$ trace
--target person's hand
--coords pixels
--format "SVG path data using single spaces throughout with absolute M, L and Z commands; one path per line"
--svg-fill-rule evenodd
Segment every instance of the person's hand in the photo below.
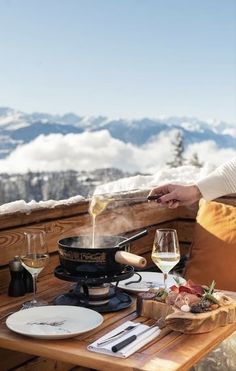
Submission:
M 182 205 L 189 205 L 199 200 L 202 196 L 197 186 L 195 185 L 187 185 L 169 184 L 165 184 L 165 185 L 153 188 L 150 192 L 148 196 L 162 195 L 157 201 L 159 205 L 166 206 L 170 208 L 175 208 Z

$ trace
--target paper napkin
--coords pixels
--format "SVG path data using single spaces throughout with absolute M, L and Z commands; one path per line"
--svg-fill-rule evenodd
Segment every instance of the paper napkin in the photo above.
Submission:
M 105 340 L 115 335 L 121 331 L 134 324 L 134 322 L 128 321 L 115 329 L 111 331 L 88 346 L 88 350 L 112 356 L 124 358 L 128 357 L 134 353 L 142 347 L 154 339 L 160 334 L 160 330 L 158 326 L 155 326 L 132 342 L 122 349 L 116 353 L 111 350 L 112 347 L 117 344 L 129 337 L 133 335 L 137 335 L 150 326 L 146 326 L 148 325 L 141 324 L 122 336 L 121 338 L 117 339 L 110 343 L 102 346 L 98 346 L 97 343 Z

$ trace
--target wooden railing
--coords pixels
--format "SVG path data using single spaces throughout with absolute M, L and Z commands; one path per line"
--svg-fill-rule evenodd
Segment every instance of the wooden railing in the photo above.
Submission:
M 40 280 L 45 281 L 45 291 L 47 288 L 47 280 L 48 276 L 53 274 L 53 270 L 59 263 L 57 241 L 63 237 L 91 233 L 91 218 L 88 212 L 89 201 L 85 200 L 71 205 L 66 204 L 57 206 L 53 208 L 41 208 L 38 210 L 33 210 L 29 213 L 22 212 L 0 215 L 0 291 L 5 299 L 1 300 L 0 305 L 6 305 L 6 294 L 10 279 L 8 264 L 11 259 L 16 255 L 20 255 L 25 243 L 24 232 L 33 228 L 44 228 L 47 234 L 47 241 L 50 252 L 50 262 L 46 268 L 41 273 Z M 148 235 L 139 240 L 133 242 L 131 246 L 131 252 L 144 256 L 148 262 L 148 268 L 152 265 L 150 254 L 154 237 L 155 228 L 164 227 L 169 227 L 177 229 L 181 248 L 181 255 L 187 255 L 193 238 L 193 232 L 198 205 L 187 207 L 181 207 L 173 210 L 166 208 L 158 208 L 155 203 L 142 202 L 138 203 L 129 201 L 121 204 L 123 206 L 110 207 L 97 217 L 96 222 L 96 231 L 100 234 L 104 234 L 129 236 L 148 227 L 149 232 Z M 19 364 L 29 360 L 33 361 L 31 356 L 4 350 L 0 350 L 0 363 L 4 358 L 4 366 L 6 370 L 14 366 L 16 370 Z M 232 195 L 218 200 L 236 206 L 236 195 Z M 47 363 L 42 369 L 48 371 L 54 369 L 55 365 L 52 361 L 42 360 Z M 69 366 L 60 365 L 62 370 L 70 370 Z M 16 303 L 20 300 L 17 298 L 8 298 Z M 34 366 L 31 368 L 27 363 L 27 370 L 33 370 Z M 9 363 L 5 360 L 9 357 Z M 19 368 L 21 371 L 25 368 Z
M 89 201 L 81 201 L 76 204 L 70 205 L 61 205 L 52 209 L 48 209 L 32 210 L 30 214 L 19 212 L 4 215 L 0 215 L 0 290 L 5 289 L 9 279 L 9 275 L 8 262 L 16 255 L 20 255 L 25 243 L 24 232 L 33 228 L 42 228 L 46 230 L 47 236 L 47 241 L 51 257 L 50 263 L 42 273 L 42 277 L 53 272 L 53 270 L 58 263 L 57 246 L 57 241 L 63 237 L 84 234 L 91 234 L 91 217 L 88 212 Z M 150 252 L 154 236 L 154 232 L 157 227 L 173 227 L 178 229 L 183 254 L 191 242 L 191 232 L 193 228 L 196 212 L 196 207 L 188 208 L 181 208 L 173 210 L 165 209 L 158 209 L 155 203 L 134 203 L 130 202 L 120 207 L 112 207 L 105 211 L 96 218 L 96 231 L 98 234 L 123 235 L 128 236 L 134 234 L 138 231 L 147 228 L 149 231 L 148 235 L 139 240 L 132 243 L 131 248 L 132 252 L 146 257 L 149 265 L 151 264 L 150 257 Z M 181 222 L 184 228 L 179 228 L 180 214 L 184 214 Z

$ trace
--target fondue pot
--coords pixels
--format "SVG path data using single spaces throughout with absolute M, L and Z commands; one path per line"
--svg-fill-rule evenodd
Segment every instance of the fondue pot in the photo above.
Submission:
M 98 236 L 95 241 L 95 247 L 91 247 L 91 236 L 76 236 L 64 238 L 58 241 L 59 255 L 60 262 L 63 268 L 70 274 L 96 276 L 113 273 L 117 274 L 121 273 L 126 265 L 131 265 L 137 268 L 144 268 L 146 265 L 146 259 L 140 256 L 128 252 L 129 248 L 129 242 L 133 241 L 142 237 L 148 233 L 147 230 L 145 230 L 129 238 L 127 238 L 120 236 Z

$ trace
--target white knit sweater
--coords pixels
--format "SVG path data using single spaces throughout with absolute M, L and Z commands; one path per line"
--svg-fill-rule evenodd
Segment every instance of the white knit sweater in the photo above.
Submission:
M 224 195 L 236 193 L 236 157 L 231 160 L 227 162 L 220 166 L 206 177 L 197 182 L 196 183 L 202 195 L 205 199 L 209 201 Z

